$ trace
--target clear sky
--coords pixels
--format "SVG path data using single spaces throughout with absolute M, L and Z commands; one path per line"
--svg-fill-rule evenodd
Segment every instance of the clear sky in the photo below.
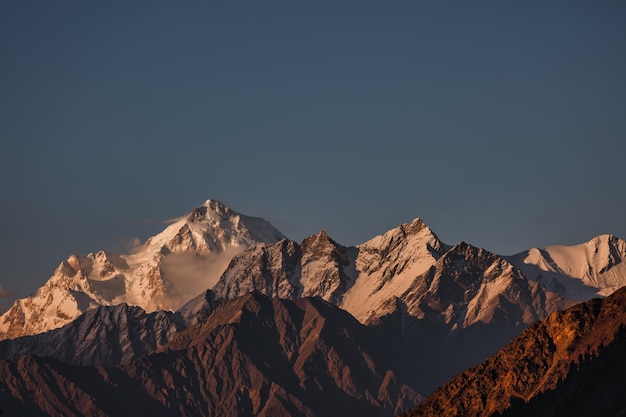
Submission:
M 101 250 L 124 251 L 134 237 L 144 239 L 163 228 L 165 220 L 188 212 L 208 198 L 216 199 L 245 214 L 264 217 L 297 241 L 323 228 L 342 245 L 357 244 L 419 216 L 448 244 L 465 241 L 501 254 L 511 254 L 536 246 L 580 243 L 605 232 L 626 238 L 626 3 L 622 1 L 332 1 L 28 1 L 0 1 L 0 218 L 0 295 L 26 295 L 42 285 L 67 255 Z

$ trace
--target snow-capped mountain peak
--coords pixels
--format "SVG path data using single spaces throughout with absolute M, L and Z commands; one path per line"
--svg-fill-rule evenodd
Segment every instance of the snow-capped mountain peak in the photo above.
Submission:
M 510 257 L 509 260 L 524 272 L 527 276 L 548 288 L 558 290 L 571 298 L 583 301 L 594 296 L 607 296 L 625 284 L 626 270 L 626 265 L 623 261 L 626 257 L 626 241 L 612 235 L 605 234 L 593 238 L 587 242 L 571 246 L 560 245 L 548 246 L 544 248 L 534 248 Z
M 383 267 L 383 263 L 391 260 L 393 264 L 383 275 L 383 279 L 391 278 L 390 274 L 396 275 L 406 267 L 411 265 L 424 270 L 434 263 L 447 248 L 421 219 L 417 218 L 410 223 L 406 223 L 377 236 L 358 246 L 359 250 L 359 256 L 362 260 L 360 264 L 360 270 L 367 273 L 376 271 Z
M 214 200 L 208 200 L 188 214 L 175 220 L 160 233 L 148 239 L 145 244 L 130 254 L 122 255 L 102 251 L 84 256 L 72 255 L 57 268 L 48 282 L 34 294 L 14 303 L 10 310 L 0 317 L 0 339 L 29 335 L 59 327 L 71 321 L 84 312 L 102 305 L 116 305 L 122 303 L 139 306 L 149 312 L 161 309 L 176 310 L 192 298 L 214 285 L 233 257 L 257 242 L 274 243 L 285 237 L 264 219 L 243 215 Z
M 245 216 L 214 200 L 207 200 L 187 215 L 174 220 L 163 232 L 147 240 L 144 246 L 150 251 L 180 252 L 193 251 L 203 251 L 220 252 L 233 247 L 247 247 L 256 242 L 262 242 L 273 243 L 286 237 L 262 218 Z
M 403 224 L 358 246 L 358 254 L 355 267 L 359 274 L 353 286 L 346 292 L 341 306 L 355 316 L 360 321 L 365 323 L 376 317 L 383 315 L 389 308 L 389 302 L 407 292 L 416 277 L 426 272 L 449 247 L 443 243 L 421 219 L 417 218 L 411 222 Z M 365 304 L 362 300 L 369 300 Z

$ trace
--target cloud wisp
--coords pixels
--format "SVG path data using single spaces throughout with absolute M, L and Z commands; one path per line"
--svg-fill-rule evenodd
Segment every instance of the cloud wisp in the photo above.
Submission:
M 161 273 L 168 290 L 168 304 L 175 306 L 175 308 L 179 308 L 187 301 L 215 285 L 228 266 L 232 258 L 244 250 L 241 248 L 233 248 L 220 253 L 200 254 L 171 254 L 163 258 L 161 266 Z
M 6 290 L 1 284 L 0 286 L 0 298 L 14 298 L 17 294 L 16 292 L 11 290 Z
M 0 284 L 0 314 L 2 314 L 9 309 L 17 296 L 17 292 L 12 290 L 7 290 Z

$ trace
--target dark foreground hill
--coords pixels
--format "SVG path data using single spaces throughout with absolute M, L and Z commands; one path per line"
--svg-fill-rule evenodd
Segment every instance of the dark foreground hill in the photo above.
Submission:
M 318 298 L 310 298 L 293 301 L 271 299 L 258 293 L 252 293 L 227 302 L 218 308 L 202 323 L 191 327 L 175 335 L 172 341 L 153 353 L 126 364 L 110 368 L 69 365 L 54 359 L 25 355 L 9 361 L 0 361 L 0 403 L 5 415 L 102 416 L 172 415 L 191 416 L 340 416 L 350 415 L 389 416 L 415 406 L 420 396 L 400 380 L 387 364 L 389 360 L 379 350 L 380 339 L 374 329 L 362 325 L 346 312 Z

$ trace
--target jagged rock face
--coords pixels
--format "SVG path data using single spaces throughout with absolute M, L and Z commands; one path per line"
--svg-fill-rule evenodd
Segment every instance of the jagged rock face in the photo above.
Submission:
M 26 354 L 53 357 L 65 363 L 77 365 L 100 365 L 109 366 L 130 361 L 142 355 L 153 351 L 168 342 L 172 335 L 186 327 L 182 318 L 171 312 L 161 311 L 147 314 L 140 308 L 122 304 L 115 306 L 103 306 L 89 311 L 64 327 L 39 334 L 0 342 L 0 359 L 8 359 Z
M 231 301 L 219 307 L 200 325 L 194 326 L 176 335 L 171 342 L 152 354 L 146 355 L 129 364 L 107 369 L 86 367 L 74 368 L 52 360 L 24 356 L 14 361 L 0 361 L 0 401 L 9 412 L 15 409 L 42 411 L 51 415 L 136 415 L 137 409 L 147 410 L 155 415 L 286 416 L 336 416 L 351 415 L 390 416 L 417 403 L 419 396 L 384 365 L 385 361 L 372 346 L 376 338 L 370 329 L 361 325 L 348 314 L 320 299 L 303 299 L 296 301 L 276 300 L 254 293 Z M 31 391 L 41 379 L 46 381 L 46 388 L 33 395 Z M 119 406 L 128 402 L 131 396 L 133 404 L 126 409 Z M 63 387 L 59 390 L 47 389 L 53 386 Z
M 262 219 L 244 216 L 215 201 L 209 200 L 190 214 L 175 221 L 161 233 L 147 240 L 144 245 L 129 255 L 118 255 L 103 251 L 85 256 L 72 255 L 58 267 L 48 282 L 33 295 L 17 301 L 0 319 L 0 340 L 35 334 L 62 326 L 77 318 L 81 314 L 102 305 L 117 305 L 123 303 L 139 306 L 149 312 L 157 310 L 176 310 L 196 295 L 213 286 L 228 264 L 232 257 L 257 242 L 272 243 L 284 239 L 283 235 Z
M 383 281 L 391 279 L 396 275 L 401 273 L 408 267 L 415 263 L 427 264 L 439 258 L 446 249 L 446 247 L 423 222 L 420 218 L 408 224 L 403 224 L 359 246 L 362 266 L 360 269 L 365 273 L 371 273 L 381 270 Z
M 292 241 L 287 240 L 271 245 L 260 244 L 235 257 L 214 288 L 217 297 L 229 299 L 253 290 L 275 297 L 293 299 L 304 296 L 318 296 L 345 309 L 364 323 L 385 313 L 382 309 L 387 301 L 399 295 L 408 288 L 413 278 L 430 267 L 446 248 L 418 218 L 410 224 L 403 225 L 358 247 L 345 247 L 336 243 L 323 231 L 307 238 L 299 245 Z
M 549 313 L 572 305 L 574 301 L 565 299 L 558 294 L 546 290 L 534 282 L 529 280 L 516 268 L 500 256 L 462 242 L 447 252 L 425 273 L 416 278 L 409 290 L 399 297 L 409 315 L 422 319 L 442 322 L 454 329 L 468 327 L 479 323 L 499 325 L 504 324 L 529 324 L 545 317 Z
M 337 305 L 340 304 L 346 291 L 353 284 L 356 249 L 343 247 L 330 238 L 324 230 L 316 235 L 308 237 L 302 242 L 301 281 L 303 288 L 302 296 L 318 296 Z
M 338 304 L 352 281 L 350 271 L 356 252 L 355 248 L 346 248 L 332 241 L 324 231 L 307 238 L 300 245 L 289 239 L 271 245 L 265 244 L 258 244 L 233 259 L 228 268 L 213 289 L 218 298 L 230 299 L 255 290 L 270 296 L 287 299 L 293 299 L 310 296 L 318 296 L 328 301 Z
M 581 362 L 593 360 L 614 343 L 622 343 L 626 326 L 626 287 L 603 300 L 595 299 L 552 314 L 546 319 L 532 326 L 486 361 L 460 374 L 441 387 L 407 416 L 437 416 L 444 415 L 487 416 L 507 410 L 513 402 L 528 401 L 542 392 L 556 388 L 559 381 L 565 378 L 572 369 L 578 367 Z
M 255 290 L 273 297 L 292 299 L 298 298 L 302 293 L 302 287 L 299 282 L 300 268 L 302 253 L 298 244 L 291 240 L 287 239 L 272 245 L 258 244 L 233 259 L 227 269 L 213 289 L 217 298 L 231 299 Z

